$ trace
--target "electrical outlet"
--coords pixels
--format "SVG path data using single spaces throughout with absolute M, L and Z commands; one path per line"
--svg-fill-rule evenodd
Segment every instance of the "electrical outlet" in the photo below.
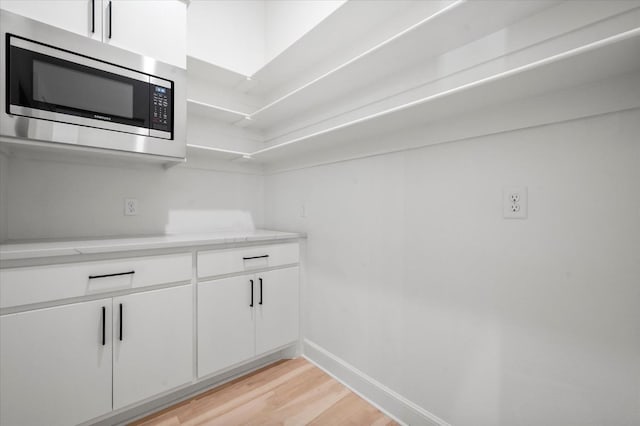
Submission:
M 503 190 L 503 217 L 506 219 L 527 219 L 528 203 L 527 187 L 521 186 L 519 187 L 505 187 Z
M 124 201 L 124 214 L 127 216 L 134 216 L 138 214 L 138 203 L 137 199 L 130 198 L 126 198 Z

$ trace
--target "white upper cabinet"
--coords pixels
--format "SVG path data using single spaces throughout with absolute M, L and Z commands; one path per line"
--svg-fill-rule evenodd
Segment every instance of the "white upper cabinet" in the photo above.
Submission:
M 103 0 L 102 4 L 104 20 L 103 31 L 103 40 L 108 43 L 182 68 L 186 68 L 186 36 L 187 11 L 185 2 L 177 0 Z
M 98 40 L 102 40 L 102 0 L 2 0 L 0 3 L 0 8 L 4 9 L 23 16 L 49 24 L 72 32 Z
M 0 4 L 3 9 L 82 35 L 164 62 L 186 69 L 187 6 L 185 2 L 176 0 L 3 0 Z

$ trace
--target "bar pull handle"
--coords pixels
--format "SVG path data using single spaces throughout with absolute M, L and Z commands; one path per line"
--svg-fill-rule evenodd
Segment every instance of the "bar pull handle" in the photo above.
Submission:
M 252 307 L 254 307 L 254 280 L 251 279 L 250 281 L 251 293 L 251 302 L 249 306 Z
M 123 339 L 123 304 L 119 304 L 119 340 L 122 341 Z
M 102 345 L 105 346 L 106 344 L 106 308 L 104 305 L 102 308 Z
M 259 278 L 260 292 L 260 299 L 259 304 L 262 305 L 263 303 L 263 279 L 261 278 Z
M 262 258 L 267 258 L 270 256 L 267 254 L 265 255 L 257 256 L 247 257 L 243 257 L 243 260 L 257 259 Z
M 91 13 L 92 17 L 91 26 L 91 33 L 95 33 L 95 0 L 91 0 Z
M 113 16 L 112 7 L 112 1 L 109 1 L 108 8 L 109 15 L 108 30 L 108 38 L 111 39 L 112 37 L 112 14 Z
M 97 275 L 93 275 L 89 276 L 89 279 L 96 279 L 109 277 L 126 275 L 130 275 L 135 274 L 135 271 L 133 269 L 132 271 L 116 273 L 111 274 Z

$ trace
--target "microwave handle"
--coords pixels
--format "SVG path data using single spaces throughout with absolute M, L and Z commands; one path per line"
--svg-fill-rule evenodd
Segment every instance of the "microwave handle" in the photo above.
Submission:
M 112 37 L 112 17 L 113 13 L 112 8 L 112 1 L 110 0 L 108 6 L 108 13 L 109 17 L 108 26 L 108 38 L 111 39 Z

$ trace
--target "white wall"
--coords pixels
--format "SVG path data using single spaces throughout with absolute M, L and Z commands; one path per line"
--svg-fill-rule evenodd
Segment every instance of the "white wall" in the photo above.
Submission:
M 240 0 L 191 0 L 188 10 L 188 54 L 195 57 L 245 75 L 252 75 L 343 4 L 345 0 Z
M 244 0 L 240 1 L 230 0 L 191 0 L 188 9 L 188 20 L 187 51 L 190 55 L 245 75 L 251 75 L 265 63 L 265 5 L 263 0 Z
M 640 110 L 629 111 L 373 157 L 318 166 L 267 176 L 265 186 L 267 227 L 308 232 L 304 317 L 304 337 L 453 425 L 640 425 L 640 166 Z M 529 218 L 525 220 L 502 219 L 501 188 L 510 185 L 527 185 L 529 192 Z M 393 134 L 394 140 L 414 136 Z M 300 217 L 303 203 L 306 218 Z
M 244 229 L 252 226 L 261 227 L 263 220 L 263 179 L 261 175 L 212 171 L 178 167 L 167 170 L 157 167 L 134 165 L 118 167 L 13 158 L 8 163 L 8 209 L 7 214 L 8 238 L 12 240 L 56 238 L 72 238 L 192 232 L 203 232 L 230 229 Z M 137 198 L 139 212 L 138 216 L 124 216 L 124 198 Z
M 269 62 L 343 4 L 347 0 L 267 0 L 265 4 L 265 62 Z

